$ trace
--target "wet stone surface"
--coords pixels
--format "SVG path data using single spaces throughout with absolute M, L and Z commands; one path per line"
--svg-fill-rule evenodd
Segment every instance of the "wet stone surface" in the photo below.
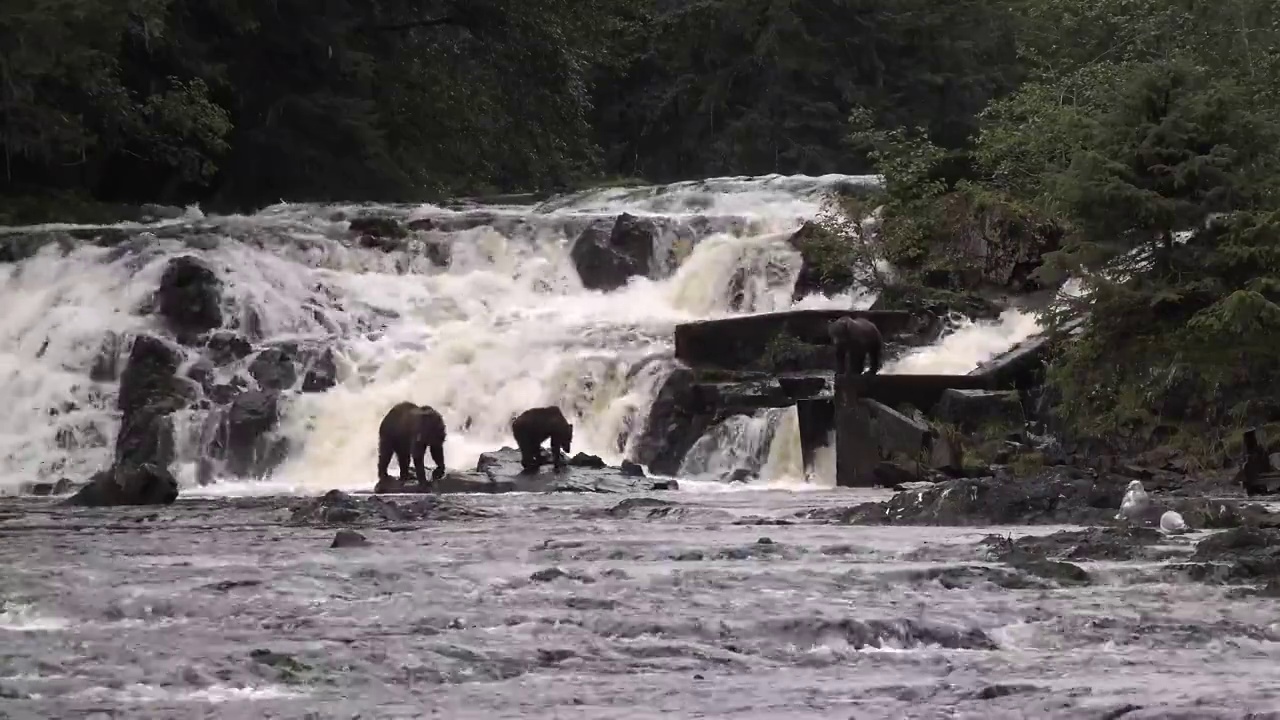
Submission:
M 1280 630 L 1273 598 L 1239 592 L 1242 586 L 1191 581 L 1185 574 L 1152 572 L 1163 563 L 1233 561 L 1236 551 L 1269 561 L 1273 532 L 1247 532 L 1195 549 L 1209 532 L 1161 539 L 1144 532 L 1087 531 L 1071 526 L 1005 527 L 854 526 L 803 518 L 807 508 L 857 504 L 850 492 L 686 492 L 621 497 L 601 494 L 463 495 L 409 499 L 328 498 L 182 499 L 167 507 L 103 509 L 63 507 L 46 498 L 7 501 L 0 523 L 0 716 L 8 718 L 86 717 L 175 718 L 797 718 L 1070 718 L 1269 717 L 1280 704 L 1280 685 L 1269 682 L 1280 659 Z

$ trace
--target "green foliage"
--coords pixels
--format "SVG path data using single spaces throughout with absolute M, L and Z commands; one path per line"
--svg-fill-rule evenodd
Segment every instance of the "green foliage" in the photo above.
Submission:
M 1215 463 L 1244 425 L 1280 420 L 1280 347 L 1272 341 L 1280 315 L 1280 5 L 1262 0 L 1172 4 L 1150 0 L 1017 0 L 1007 5 L 1015 15 L 1023 83 L 985 106 L 966 145 L 942 147 L 925 130 L 885 129 L 865 110 L 853 114 L 852 134 L 885 175 L 887 195 L 876 251 L 910 284 L 966 286 L 980 269 L 990 277 L 992 248 L 1005 253 L 999 238 L 1031 234 L 1045 254 L 1036 276 L 1048 284 L 1075 277 L 1081 291 L 1045 311 L 1042 321 L 1052 327 L 1084 317 L 1083 334 L 1060 345 L 1047 377 L 1062 400 L 1058 411 L 1070 430 L 1125 446 L 1177 445 Z
M 780 332 L 772 337 L 761 355 L 755 363 L 759 369 L 769 371 L 782 371 L 792 369 L 812 356 L 818 347 L 811 345 L 786 332 Z

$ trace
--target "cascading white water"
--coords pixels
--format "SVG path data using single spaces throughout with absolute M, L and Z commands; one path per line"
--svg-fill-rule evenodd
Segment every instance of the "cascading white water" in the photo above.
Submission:
M 116 377 L 96 372 L 105 338 L 158 330 L 155 317 L 136 311 L 148 302 L 169 259 L 190 253 L 203 259 L 224 282 L 224 326 L 253 330 L 261 343 L 313 339 L 334 349 L 338 384 L 324 393 L 289 395 L 278 432 L 291 440 L 291 455 L 257 491 L 367 488 L 375 464 L 377 424 L 390 405 L 405 399 L 440 409 L 450 429 L 445 455 L 451 468 L 471 467 L 480 452 L 509 444 L 509 420 L 525 408 L 558 403 L 575 420 L 575 449 L 617 462 L 633 442 L 669 364 L 652 360 L 671 356 L 674 324 L 698 319 L 788 309 L 800 258 L 785 240 L 802 221 L 818 214 L 825 193 L 835 186 L 872 182 L 874 177 L 721 178 L 659 187 L 605 189 L 559 198 L 537 207 L 492 206 L 476 208 L 386 207 L 377 210 L 409 219 L 471 220 L 424 233 L 449 251 L 448 269 L 438 268 L 419 244 L 401 252 L 366 248 L 352 242 L 342 214 L 361 208 L 279 205 L 250 216 L 201 217 L 197 210 L 180 220 L 146 226 L 145 233 L 116 248 L 47 246 L 30 259 L 0 267 L 0 395 L 10 408 L 0 423 L 0 493 L 33 481 L 78 480 L 109 464 L 118 424 Z M 622 212 L 670 219 L 656 257 L 662 268 L 656 279 L 638 278 L 613 293 L 585 290 L 568 255 L 571 242 L 587 224 Z M 764 480 L 799 479 L 799 447 L 793 408 L 741 420 L 758 432 L 738 434 L 739 442 L 701 442 L 697 455 L 706 468 L 729 467 L 747 455 Z M 191 408 L 175 415 L 179 478 L 188 488 L 195 483 L 197 458 L 208 438 L 207 409 Z M 795 307 L 864 307 L 873 298 L 856 290 L 841 297 L 805 297 Z M 209 489 L 221 492 L 247 492 L 248 484 L 223 481 Z M 122 345 L 106 355 L 121 365 L 129 347 Z M 970 368 L 982 359 L 963 347 L 944 351 L 968 353 Z M 702 222 L 701 238 L 686 231 Z

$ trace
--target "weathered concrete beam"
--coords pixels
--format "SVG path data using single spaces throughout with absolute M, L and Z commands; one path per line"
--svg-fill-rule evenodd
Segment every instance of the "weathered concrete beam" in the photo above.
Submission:
M 879 461 L 878 437 L 873 428 L 870 407 L 859 399 L 863 384 L 861 375 L 836 375 L 835 392 L 836 460 L 836 485 L 842 487 L 872 487 L 876 485 L 875 469 Z
M 821 310 L 799 310 L 784 312 L 759 314 L 681 324 L 675 327 L 675 357 L 691 366 L 714 367 L 730 369 L 748 367 L 762 356 L 773 339 L 780 334 L 787 334 L 803 342 L 815 345 L 830 344 L 827 328 L 831 321 L 843 316 L 864 317 L 872 321 L 887 338 L 900 333 L 908 329 L 911 313 L 897 311 Z
M 986 389 L 989 381 L 986 377 L 971 375 L 923 375 L 903 374 L 901 375 L 877 375 L 863 378 L 865 385 L 861 395 L 893 407 L 906 403 L 927 413 L 934 407 L 947 389 Z
M 813 473 L 817 450 L 829 446 L 831 433 L 835 428 L 834 405 L 830 397 L 821 399 L 801 399 L 796 401 L 797 417 L 800 437 L 803 469 L 806 477 Z
M 915 460 L 924 461 L 929 455 L 933 443 L 934 431 L 930 426 L 907 416 L 875 400 L 861 399 L 870 413 L 875 430 L 880 454 L 901 453 Z

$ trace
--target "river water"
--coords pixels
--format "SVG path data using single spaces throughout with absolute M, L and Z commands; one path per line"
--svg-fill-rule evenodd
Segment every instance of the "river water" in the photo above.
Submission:
M 667 493 L 674 506 L 608 513 L 618 496 L 457 496 L 437 520 L 360 528 L 371 546 L 329 550 L 335 529 L 288 525 L 287 499 L 187 499 L 162 510 L 69 511 L 32 499 L 7 503 L 1 528 L 0 718 L 662 718 L 1105 718 L 1193 718 L 1239 717 L 1280 708 L 1280 629 L 1273 602 L 1194 584 L 1170 584 L 1151 564 L 1081 563 L 1094 579 L 1090 586 L 1003 589 L 979 576 L 984 557 L 975 543 L 986 533 L 1026 532 L 1028 528 L 867 528 L 810 524 L 795 513 L 866 498 L 866 492 L 756 490 Z M 789 525 L 753 524 L 763 517 L 795 521 Z

